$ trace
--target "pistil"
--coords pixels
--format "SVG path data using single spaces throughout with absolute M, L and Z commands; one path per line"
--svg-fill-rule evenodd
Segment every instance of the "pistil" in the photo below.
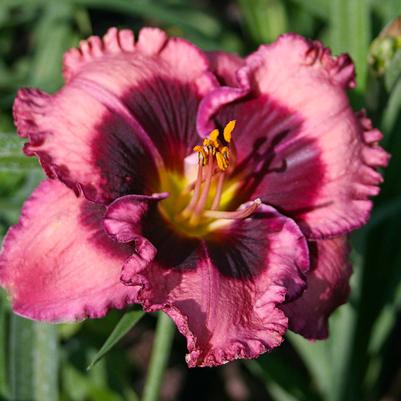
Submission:
M 252 201 L 250 205 L 242 209 L 234 211 L 225 211 L 209 210 L 205 210 L 203 213 L 204 216 L 208 218 L 219 219 L 244 219 L 252 215 L 261 204 L 261 201 L 258 197 L 256 200 Z

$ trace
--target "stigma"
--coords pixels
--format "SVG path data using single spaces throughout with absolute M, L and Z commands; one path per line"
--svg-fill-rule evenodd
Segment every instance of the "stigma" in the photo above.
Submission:
M 233 168 L 233 151 L 232 134 L 236 124 L 236 120 L 231 120 L 225 126 L 222 132 L 218 129 L 214 129 L 203 141 L 202 145 L 198 145 L 193 148 L 194 152 L 197 153 L 198 165 L 197 169 L 196 180 L 189 185 L 187 190 L 191 192 L 190 200 L 188 204 L 180 214 L 180 219 L 185 220 L 192 226 L 203 224 L 207 221 L 211 222 L 218 219 L 243 219 L 248 217 L 255 212 L 261 203 L 260 199 L 249 202 L 246 207 L 239 210 L 233 211 L 220 210 L 224 187 L 226 179 Z

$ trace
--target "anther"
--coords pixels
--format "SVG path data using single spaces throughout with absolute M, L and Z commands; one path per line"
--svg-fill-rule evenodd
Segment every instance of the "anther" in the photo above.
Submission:
M 221 171 L 225 171 L 228 167 L 228 163 L 226 159 L 224 157 L 220 152 L 217 152 L 215 156 L 216 156 L 216 159 L 218 167 Z
M 204 165 L 206 165 L 207 161 L 207 156 L 206 151 L 204 148 L 204 147 L 198 145 L 193 148 L 193 150 L 196 152 L 198 152 L 198 163 Z
M 234 129 L 236 124 L 236 120 L 232 120 L 228 122 L 225 127 L 223 133 L 224 140 L 228 143 L 232 142 L 231 141 L 232 132 Z
M 214 129 L 209 135 L 209 138 L 211 142 L 212 142 L 215 147 L 218 147 L 219 145 L 218 141 L 217 140 L 219 135 L 219 131 L 218 129 Z

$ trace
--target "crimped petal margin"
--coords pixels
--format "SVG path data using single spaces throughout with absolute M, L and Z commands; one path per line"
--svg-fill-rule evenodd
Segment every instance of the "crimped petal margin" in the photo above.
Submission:
M 206 53 L 210 63 L 210 67 L 216 76 L 223 85 L 234 87 L 238 86 L 239 82 L 237 78 L 237 73 L 245 64 L 245 59 L 234 53 L 225 52 L 221 51 L 211 51 Z
M 327 338 L 329 333 L 328 328 L 328 321 L 329 317 L 334 310 L 347 301 L 350 291 L 349 280 L 352 273 L 352 268 L 348 258 L 349 254 L 349 247 L 346 236 L 325 240 L 319 240 L 310 244 L 312 264 L 310 272 L 307 273 L 307 287 L 302 296 L 294 301 L 281 307 L 289 320 L 289 328 L 293 331 L 300 334 L 306 338 L 311 340 Z
M 74 49 L 65 54 L 64 73 L 67 83 L 61 90 L 52 96 L 35 89 L 23 89 L 19 91 L 14 106 L 14 117 L 19 135 L 30 139 L 24 150 L 29 156 L 37 155 L 47 175 L 52 178 L 58 178 L 77 193 L 83 192 L 88 199 L 98 202 L 108 203 L 118 197 L 131 193 L 149 194 L 158 190 L 158 173 L 162 168 L 177 169 L 183 168 L 181 161 L 200 140 L 194 127 L 199 100 L 218 84 L 213 74 L 209 71 L 208 60 L 198 48 L 182 39 L 168 37 L 164 32 L 154 28 L 143 28 L 136 43 L 132 31 L 111 28 L 103 38 L 92 37 L 81 43 L 79 49 Z
M 237 71 L 239 88 L 219 88 L 207 95 L 201 103 L 198 125 L 201 134 L 208 133 L 216 120 L 221 125 L 232 119 L 237 119 L 236 134 L 233 139 L 236 145 L 238 161 L 242 169 L 243 182 L 252 188 L 241 188 L 239 194 L 249 191 L 247 196 L 260 198 L 295 219 L 309 239 L 319 239 L 341 235 L 366 224 L 373 204 L 369 198 L 378 194 L 381 177 L 376 169 L 387 166 L 389 156 L 377 143 L 381 135 L 366 122 L 366 117 L 353 113 L 346 95 L 346 89 L 354 86 L 354 67 L 348 55 L 334 56 L 318 42 L 309 41 L 295 34 L 282 35 L 274 44 L 262 46 L 246 59 L 246 65 Z
M 188 354 L 186 359 L 189 366 L 216 366 L 238 358 L 253 358 L 280 345 L 287 327 L 287 319 L 278 306 L 300 295 L 305 285 L 305 274 L 309 267 L 308 249 L 305 238 L 295 223 L 268 206 L 263 206 L 253 217 L 221 228 L 205 241 L 194 239 L 183 239 L 167 228 L 161 229 L 155 220 L 145 236 L 158 250 L 155 260 L 143 269 L 128 261 L 124 269 L 132 273 L 131 284 L 143 287 L 138 294 L 138 299 L 146 311 L 163 310 L 174 320 L 180 332 L 187 338 Z
M 168 197 L 168 193 L 155 193 L 150 196 L 140 195 L 128 195 L 117 199 L 108 206 L 104 218 L 104 226 L 107 233 L 118 242 L 125 243 L 132 243 L 134 248 L 134 252 L 126 261 L 122 270 L 120 281 L 126 285 L 132 285 L 131 279 L 133 274 L 140 270 L 145 269 L 154 259 L 158 251 L 149 240 L 143 236 L 144 225 L 148 223 L 147 217 L 155 212 L 155 208 L 158 202 Z
M 0 284 L 10 294 L 14 312 L 28 318 L 51 322 L 74 321 L 89 317 L 96 318 L 104 316 L 110 308 L 122 308 L 129 304 L 136 302 L 137 289 L 133 287 L 126 287 L 120 281 L 121 268 L 126 259 L 131 255 L 133 248 L 129 245 L 119 243 L 113 240 L 104 232 L 102 222 L 104 207 L 76 197 L 73 192 L 60 182 L 53 180 L 46 180 L 38 187 L 24 205 L 19 223 L 10 229 L 4 240 L 0 256 Z

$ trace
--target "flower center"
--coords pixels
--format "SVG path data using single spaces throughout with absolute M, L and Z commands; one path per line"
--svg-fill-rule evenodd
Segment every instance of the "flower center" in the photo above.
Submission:
M 167 180 L 168 186 L 167 190 L 170 194 L 170 198 L 160 203 L 160 209 L 163 215 L 180 231 L 191 236 L 202 236 L 213 230 L 218 225 L 222 225 L 228 221 L 247 218 L 256 210 L 261 203 L 260 198 L 250 202 L 246 206 L 235 211 L 228 211 L 224 209 L 232 199 L 238 186 L 230 177 L 235 159 L 235 149 L 232 142 L 232 133 L 235 127 L 236 121 L 232 120 L 227 123 L 222 133 L 217 129 L 213 130 L 208 137 L 203 140 L 203 144 L 194 147 L 194 154 L 187 158 L 186 162 L 189 172 L 183 180 L 173 174 L 169 174 Z M 190 177 L 194 159 L 197 158 L 195 179 Z

